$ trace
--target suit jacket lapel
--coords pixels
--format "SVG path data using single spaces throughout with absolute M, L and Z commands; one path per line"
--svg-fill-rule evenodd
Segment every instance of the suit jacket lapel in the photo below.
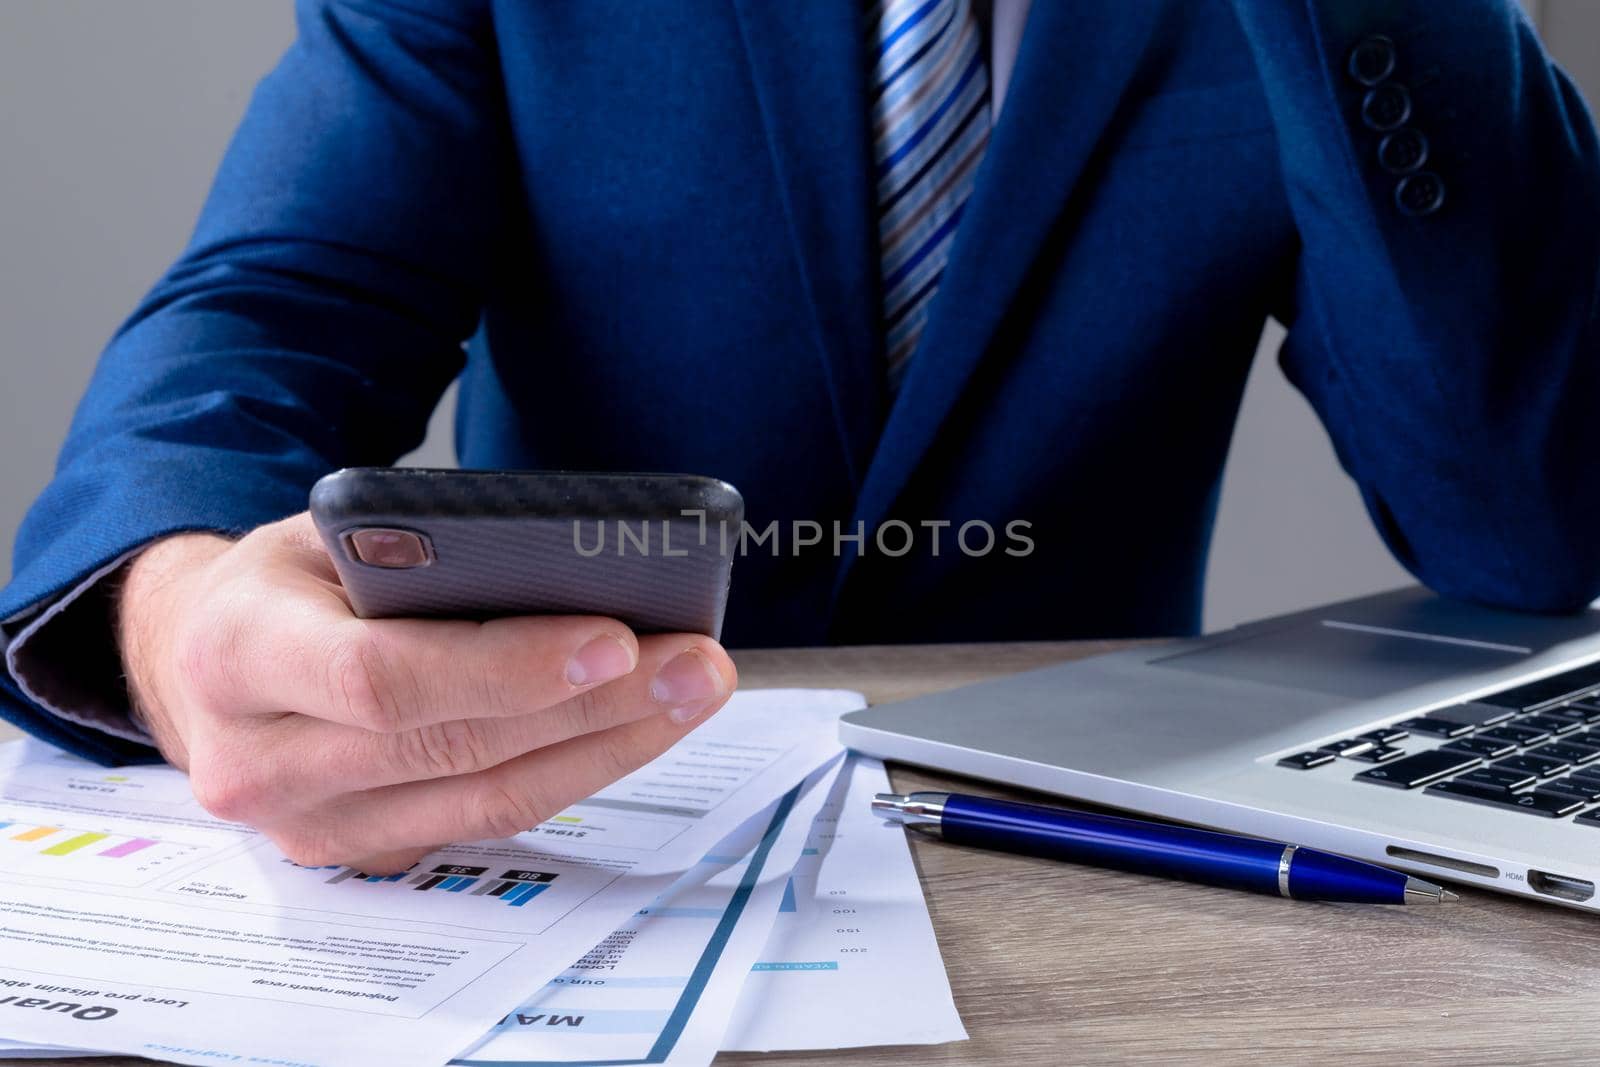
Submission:
M 867 116 L 867 78 L 863 5 L 857 0 L 734 0 L 758 101 L 789 224 L 789 234 L 774 237 L 791 241 L 799 258 L 815 330 L 815 345 L 832 394 L 834 420 L 849 460 L 851 488 L 859 491 L 880 431 L 886 402 L 881 335 L 870 135 Z
M 919 349 L 913 356 L 867 476 L 855 517 L 871 529 L 886 516 L 1021 290 L 1052 229 L 1063 221 L 1070 194 L 1152 39 L 1164 5 L 1144 0 L 1130 3 L 1101 0 L 1034 0 L 1006 101 L 968 203 Z M 839 575 L 841 582 L 854 555 L 845 559 Z

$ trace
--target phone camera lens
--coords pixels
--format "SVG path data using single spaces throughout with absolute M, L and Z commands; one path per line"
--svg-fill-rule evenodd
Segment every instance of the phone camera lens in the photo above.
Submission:
M 426 566 L 433 561 L 432 546 L 425 536 L 411 531 L 389 528 L 364 528 L 347 532 L 343 539 L 347 554 L 356 561 L 371 566 L 393 569 L 405 569 Z

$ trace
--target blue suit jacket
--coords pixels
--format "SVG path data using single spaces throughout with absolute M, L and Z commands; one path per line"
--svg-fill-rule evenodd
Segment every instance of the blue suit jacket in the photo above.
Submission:
M 22 619 L 104 562 L 172 530 L 241 530 L 303 509 L 312 480 L 338 465 L 387 464 L 416 444 L 446 383 L 463 378 L 456 443 L 466 467 L 684 470 L 719 475 L 742 489 L 752 524 L 947 520 L 1030 521 L 1033 554 L 968 557 L 946 537 L 942 552 L 752 553 L 738 564 L 725 638 L 736 645 L 1173 634 L 1194 631 L 1220 473 L 1253 345 L 1269 312 L 1290 325 L 1285 369 L 1317 409 L 1393 552 L 1438 591 L 1524 609 L 1572 609 L 1600 592 L 1600 338 L 1596 326 L 1600 169 L 1591 119 L 1512 1 L 1368 0 L 1035 0 L 1010 90 L 921 347 L 893 404 L 884 390 L 860 0 L 306 2 L 299 41 L 257 91 L 188 250 L 123 327 L 101 360 L 51 482 L 22 528 L 0 618 Z M 126 755 L 117 742 L 47 717 L 5 681 L 4 715 L 87 755 Z M 1380 163 L 1378 123 L 1424 135 L 1429 182 L 1407 184 Z M 1375 103 L 1349 71 L 1351 51 L 1371 36 L 1364 71 L 1395 65 Z

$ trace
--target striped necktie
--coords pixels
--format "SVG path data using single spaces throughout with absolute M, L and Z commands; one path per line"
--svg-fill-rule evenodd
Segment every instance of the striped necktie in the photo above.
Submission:
M 874 96 L 871 113 L 875 153 L 884 321 L 891 387 L 897 385 L 922 333 L 991 129 L 990 87 L 982 37 L 970 0 L 877 0 L 869 5 L 868 26 L 874 54 Z

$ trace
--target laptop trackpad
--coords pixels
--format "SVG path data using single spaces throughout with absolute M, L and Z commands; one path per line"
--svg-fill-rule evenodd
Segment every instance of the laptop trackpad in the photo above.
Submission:
M 1369 627 L 1324 620 L 1243 636 L 1237 640 L 1150 661 L 1152 665 L 1237 680 L 1248 680 L 1285 688 L 1307 690 L 1358 700 L 1372 699 L 1431 682 L 1505 667 L 1528 655 L 1529 649 L 1425 634 L 1383 633 Z

